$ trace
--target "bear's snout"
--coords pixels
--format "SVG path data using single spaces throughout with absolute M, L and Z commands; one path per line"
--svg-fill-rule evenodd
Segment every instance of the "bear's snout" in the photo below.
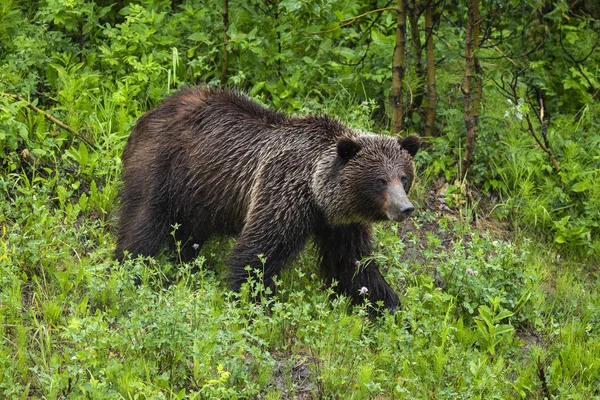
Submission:
M 389 219 L 398 222 L 402 222 L 410 216 L 414 210 L 414 206 L 409 200 L 402 185 L 388 186 L 388 200 L 385 212 Z

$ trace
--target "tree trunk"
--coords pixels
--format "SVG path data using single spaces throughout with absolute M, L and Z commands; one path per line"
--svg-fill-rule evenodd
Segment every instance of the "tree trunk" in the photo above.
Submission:
M 402 87 L 405 70 L 405 60 L 406 30 L 406 7 L 405 0 L 398 0 L 396 38 L 396 43 L 393 54 L 392 77 L 392 126 L 391 130 L 392 134 L 399 133 L 403 128 L 403 98 Z
M 418 0 L 409 0 L 407 6 L 411 32 L 411 41 L 413 53 L 415 69 L 416 89 L 414 98 L 410 107 L 411 113 L 415 111 L 419 112 L 424 115 L 420 110 L 425 94 L 425 72 L 423 67 L 421 39 L 418 23 L 421 11 L 420 9 Z
M 436 5 L 434 1 L 430 0 L 425 11 L 425 36 L 426 58 L 427 97 L 427 107 L 424 136 L 429 137 L 434 135 L 434 128 L 436 112 L 436 106 L 437 100 L 435 80 L 435 62 L 434 55 L 433 32 L 434 19 L 436 18 Z
M 461 174 L 461 179 L 464 179 L 471 165 L 476 133 L 476 127 L 474 122 L 472 106 L 472 89 L 473 67 L 474 62 L 473 57 L 474 31 L 475 21 L 474 17 L 475 13 L 476 3 L 480 0 L 467 0 L 467 17 L 465 47 L 465 78 L 462 86 L 462 90 L 464 97 L 464 118 L 466 130 L 466 142 L 464 156 L 462 163 Z
M 483 72 L 476 53 L 479 48 L 479 40 L 481 20 L 480 19 L 480 2 L 477 0 L 474 5 L 474 11 L 473 16 L 474 20 L 473 37 L 473 62 L 475 75 L 474 76 L 475 86 L 473 104 L 473 119 L 476 130 L 479 125 L 479 116 L 481 107 L 482 93 L 482 80 Z
M 228 43 L 229 39 L 227 34 L 229 25 L 228 0 L 223 0 L 223 16 L 224 32 L 223 53 L 222 68 L 221 72 L 220 81 L 221 85 L 225 85 L 227 83 L 228 61 Z

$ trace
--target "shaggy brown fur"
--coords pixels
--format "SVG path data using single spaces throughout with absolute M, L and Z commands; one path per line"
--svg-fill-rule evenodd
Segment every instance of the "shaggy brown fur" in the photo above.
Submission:
M 175 237 L 183 243 L 182 256 L 187 259 L 194 256 L 193 242 L 201 245 L 212 235 L 239 235 L 228 262 L 233 288 L 237 290 L 248 276 L 245 266 L 263 269 L 257 254 L 265 255 L 264 278 L 266 284 L 271 284 L 274 275 L 303 248 L 312 234 L 321 251 L 321 270 L 326 279 L 339 281 L 337 288 L 357 302 L 361 302 L 360 287 L 366 287 L 371 301 L 382 300 L 391 311 L 398 305 L 398 297 L 385 281 L 373 261 L 359 267 L 360 260 L 371 253 L 371 226 L 373 222 L 390 219 L 401 222 L 414 209 L 406 196 L 413 180 L 412 157 L 419 149 L 419 138 L 413 135 L 403 139 L 361 133 L 325 116 L 292 117 L 267 109 L 248 98 L 233 92 L 207 88 L 188 88 L 167 99 L 158 107 L 141 117 L 133 130 L 124 152 L 124 186 L 121 198 L 121 211 L 116 257 L 121 260 L 125 254 L 154 256 L 169 239 L 173 224 L 180 224 Z

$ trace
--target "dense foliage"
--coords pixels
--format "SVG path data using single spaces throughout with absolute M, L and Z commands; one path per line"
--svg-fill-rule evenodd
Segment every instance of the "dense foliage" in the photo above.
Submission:
M 541 0 L 482 1 L 481 42 L 477 53 L 483 73 L 483 94 L 473 163 L 464 180 L 459 179 L 464 143 L 463 99 L 465 14 L 464 2 L 439 2 L 439 17 L 434 27 L 438 102 L 435 130 L 416 160 L 419 178 L 413 195 L 422 209 L 412 222 L 399 226 L 384 224 L 377 231 L 377 258 L 392 286 L 403 291 L 401 311 L 376 319 L 367 317 L 371 304 L 352 308 L 314 276 L 315 256 L 309 248 L 281 279 L 276 296 L 263 296 L 259 303 L 247 300 L 265 293 L 259 283 L 251 281 L 239 295 L 226 291 L 223 263 L 231 242 L 216 239 L 193 265 L 181 265 L 169 255 L 119 264 L 112 261 L 121 151 L 136 119 L 183 84 L 220 84 L 223 58 L 223 2 L 205 0 L 126 2 L 67 0 L 23 1 L 5 0 L 0 6 L 0 330 L 0 393 L 7 398 L 45 397 L 288 398 L 583 398 L 600 396 L 600 212 L 600 11 L 593 1 L 574 2 Z M 391 62 L 397 21 L 393 1 L 233 1 L 229 1 L 228 85 L 239 87 L 267 104 L 293 113 L 328 112 L 361 129 L 385 133 L 389 131 Z M 403 94 L 407 105 L 424 84 L 418 77 L 412 53 L 408 54 Z M 419 134 L 424 130 L 423 114 L 408 111 L 403 125 Z M 532 133 L 545 136 L 559 166 L 559 172 Z

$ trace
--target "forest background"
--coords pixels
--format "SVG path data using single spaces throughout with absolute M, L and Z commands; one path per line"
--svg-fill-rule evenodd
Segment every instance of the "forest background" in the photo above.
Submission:
M 0 363 L 0 392 L 3 398 L 409 398 L 535 398 L 586 399 L 600 396 L 600 53 L 600 5 L 592 0 L 445 0 L 338 0 L 164 1 L 4 0 L 0 5 Z M 170 254 L 118 264 L 112 260 L 121 168 L 120 155 L 135 120 L 183 85 L 200 84 L 236 87 L 272 107 L 295 114 L 327 113 L 365 131 L 388 134 L 419 133 L 425 144 L 416 159 L 417 179 L 412 197 L 419 210 L 407 224 L 378 224 L 375 257 L 403 302 L 396 314 L 368 317 L 374 304 L 352 307 L 316 276 L 316 256 L 310 246 L 278 281 L 276 295 L 269 297 L 259 282 L 249 282 L 239 295 L 227 291 L 224 263 L 231 239 L 214 239 L 192 264 L 183 264 Z

